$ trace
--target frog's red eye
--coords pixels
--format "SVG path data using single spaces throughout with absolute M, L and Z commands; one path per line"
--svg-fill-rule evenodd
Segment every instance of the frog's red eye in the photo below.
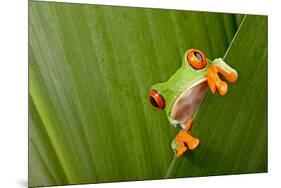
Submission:
M 206 58 L 203 52 L 200 51 L 196 49 L 191 49 L 193 50 L 189 50 L 187 54 L 187 58 L 186 56 L 188 62 L 193 68 L 197 70 L 202 69 L 206 67 Z
M 165 101 L 164 99 L 156 90 L 152 89 L 149 93 L 149 99 L 151 104 L 155 107 L 160 109 L 164 109 L 165 107 Z

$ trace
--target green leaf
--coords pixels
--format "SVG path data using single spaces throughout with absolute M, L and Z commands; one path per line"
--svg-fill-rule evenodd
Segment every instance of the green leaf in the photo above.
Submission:
M 173 154 L 170 144 L 177 132 L 169 123 L 164 113 L 154 110 L 149 104 L 147 97 L 148 90 L 152 84 L 168 79 L 179 68 L 183 53 L 190 48 L 202 49 L 209 58 L 222 57 L 236 32 L 239 22 L 236 15 L 182 11 L 132 8 L 30 1 L 29 50 L 29 84 L 30 88 L 29 111 L 29 186 L 34 186 L 104 182 L 163 178 L 173 158 Z M 230 98 L 234 102 L 232 97 L 246 97 L 234 95 L 239 90 L 243 76 L 236 85 L 230 88 L 230 95 L 223 99 Z M 201 119 L 209 117 L 211 120 L 215 118 L 208 115 Z M 203 146 L 205 137 L 201 137 Z M 208 106 L 209 95 L 205 108 Z M 240 118 L 247 118 L 242 114 Z M 240 111 L 234 108 L 235 113 Z M 245 71 L 249 68 L 245 65 Z
M 224 97 L 219 96 L 219 94 L 212 95 L 209 91 L 196 117 L 192 134 L 201 139 L 201 146 L 195 151 L 189 153 L 182 158 L 174 158 L 166 174 L 166 178 L 197 176 L 250 173 L 263 172 L 267 172 L 267 17 L 263 16 L 254 16 L 246 15 L 243 21 L 225 56 L 225 61 L 236 69 L 239 75 L 238 82 L 234 84 L 229 84 L 229 93 Z

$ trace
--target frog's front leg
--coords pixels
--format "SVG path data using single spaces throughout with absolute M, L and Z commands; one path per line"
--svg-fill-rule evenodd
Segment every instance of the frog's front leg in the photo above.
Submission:
M 216 89 L 218 89 L 218 91 L 222 96 L 226 94 L 228 90 L 228 86 L 226 82 L 222 81 L 219 76 L 219 72 L 222 76 L 224 76 L 227 81 L 233 83 L 237 80 L 238 76 L 237 72 L 223 61 L 221 58 L 217 58 L 219 59 L 215 59 L 207 70 L 207 81 L 209 86 L 212 93 L 215 93 Z
M 185 125 L 184 129 L 179 132 L 175 138 L 172 143 L 172 147 L 175 152 L 177 157 L 179 157 L 181 156 L 189 150 L 194 150 L 199 144 L 199 139 L 194 137 L 189 134 L 189 130 L 191 129 L 192 125 L 192 117 Z

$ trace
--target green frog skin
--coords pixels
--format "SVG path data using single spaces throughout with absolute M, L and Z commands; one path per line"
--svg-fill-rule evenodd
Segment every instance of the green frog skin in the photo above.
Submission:
M 227 82 L 221 80 L 219 76 L 223 76 L 228 82 L 233 83 L 237 80 L 238 76 L 236 71 L 224 62 L 222 58 L 217 58 L 212 61 L 206 58 L 202 51 L 195 49 L 191 49 L 186 51 L 183 57 L 182 64 L 181 66 L 166 82 L 154 84 L 150 89 L 149 96 L 149 100 L 153 107 L 164 110 L 171 125 L 180 129 L 180 131 L 172 142 L 172 147 L 177 157 L 181 156 L 190 150 L 194 150 L 199 144 L 199 139 L 194 137 L 189 134 L 190 128 L 191 130 L 193 120 L 199 107 L 205 96 L 205 95 L 209 88 L 213 95 L 217 90 L 222 97 L 228 92 L 228 87 Z

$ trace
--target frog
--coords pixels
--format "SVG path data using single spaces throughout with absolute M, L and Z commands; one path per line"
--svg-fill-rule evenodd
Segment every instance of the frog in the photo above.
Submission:
M 148 98 L 149 103 L 157 110 L 164 110 L 168 119 L 168 122 L 174 127 L 180 130 L 173 140 L 171 144 L 172 149 L 177 157 L 181 157 L 190 151 L 195 150 L 198 146 L 200 142 L 199 138 L 194 137 L 190 133 L 196 115 L 209 89 L 213 95 L 218 92 L 220 96 L 225 96 L 228 91 L 228 83 L 235 83 L 238 78 L 238 74 L 236 70 L 230 66 L 221 58 L 216 58 L 213 60 L 208 59 L 203 52 L 197 49 L 190 49 L 184 52 L 181 65 L 172 76 L 169 77 L 167 81 L 155 84 L 150 87 Z

